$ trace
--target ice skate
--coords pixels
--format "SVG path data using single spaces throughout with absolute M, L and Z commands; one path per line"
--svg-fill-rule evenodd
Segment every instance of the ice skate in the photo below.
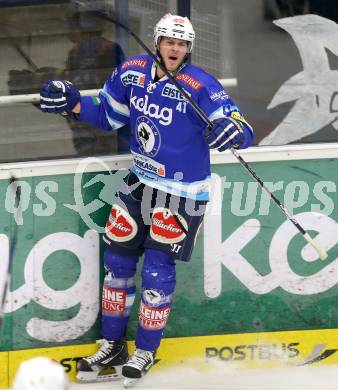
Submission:
M 76 377 L 79 382 L 97 382 L 122 379 L 121 373 L 122 369 L 122 365 L 128 361 L 128 356 L 127 343 L 124 341 L 110 341 L 103 339 L 96 342 L 101 344 L 100 349 L 93 355 L 82 359 L 78 362 L 77 367 L 78 372 Z
M 147 351 L 141 349 L 137 349 L 134 353 L 129 359 L 127 363 L 123 365 L 122 370 L 122 374 L 124 378 L 124 387 L 128 388 L 132 386 L 142 377 L 147 373 L 154 363 L 154 358 L 155 354 L 153 352 Z

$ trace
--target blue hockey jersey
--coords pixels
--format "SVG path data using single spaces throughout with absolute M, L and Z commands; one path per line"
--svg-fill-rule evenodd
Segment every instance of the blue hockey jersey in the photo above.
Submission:
M 93 124 L 105 130 L 117 129 L 130 122 L 131 128 L 130 150 L 133 156 L 133 165 L 131 169 L 138 177 L 140 181 L 150 186 L 172 194 L 199 200 L 208 200 L 208 193 L 210 177 L 210 156 L 209 149 L 204 137 L 206 124 L 166 75 L 154 83 L 157 65 L 149 55 L 141 55 L 128 59 L 115 69 L 99 94 L 99 99 L 88 97 L 81 97 L 81 113 L 79 119 Z M 241 119 L 244 124 L 244 132 L 245 140 L 241 148 L 249 147 L 253 138 L 252 128 L 245 121 L 234 102 L 215 78 L 198 67 L 186 63 L 175 76 L 176 80 L 206 114 L 211 121 L 222 117 L 231 116 Z

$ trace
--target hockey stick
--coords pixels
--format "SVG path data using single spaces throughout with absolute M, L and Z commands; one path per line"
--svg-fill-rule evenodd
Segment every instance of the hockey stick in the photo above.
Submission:
M 6 273 L 4 282 L 1 294 L 0 313 L 0 327 L 1 329 L 2 322 L 4 315 L 4 310 L 7 294 L 8 287 L 10 282 L 12 271 L 13 262 L 15 253 L 18 235 L 18 229 L 17 218 L 14 218 L 14 226 L 13 231 L 11 235 L 10 247 L 9 248 L 8 261 Z M 16 213 L 20 213 L 21 191 L 21 187 L 16 185 L 16 178 L 13 174 L 10 178 L 9 183 L 15 193 L 15 203 L 17 204 L 17 208 Z
M 286 215 L 287 219 L 293 223 L 293 224 L 303 236 L 306 241 L 311 245 L 318 255 L 321 260 L 325 260 L 328 256 L 326 252 L 322 250 L 319 246 L 304 229 L 297 221 L 288 210 L 271 191 L 267 188 L 263 182 L 256 173 L 246 162 L 235 149 L 231 148 L 231 151 L 241 164 L 251 175 L 259 184 L 269 195 L 275 203 L 282 211 Z
M 304 229 L 296 220 L 288 210 L 266 186 L 253 169 L 251 168 L 234 148 L 229 149 L 242 166 L 258 183 L 267 193 L 275 203 L 282 211 L 287 218 L 296 228 L 317 253 L 321 260 L 325 260 L 328 256 L 326 252 L 319 247 L 319 246 Z M 153 53 L 137 35 L 126 26 L 120 22 L 115 20 L 103 12 L 97 11 L 98 15 L 106 20 L 111 22 L 127 31 L 129 35 L 133 37 L 137 42 L 157 64 L 175 86 L 189 103 L 200 117 L 210 129 L 212 127 L 212 123 L 204 112 L 186 92 L 176 80 Z

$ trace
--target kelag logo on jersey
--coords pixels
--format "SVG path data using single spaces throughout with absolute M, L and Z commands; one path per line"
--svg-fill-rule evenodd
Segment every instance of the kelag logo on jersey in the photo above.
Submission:
M 136 126 L 136 133 L 137 139 L 140 145 L 140 149 L 141 153 L 145 153 L 150 156 L 156 156 L 159 150 L 161 142 L 161 137 L 159 132 L 157 128 L 152 121 L 148 118 L 144 116 L 137 117 Z
M 183 101 L 185 100 L 184 97 L 180 91 L 173 85 L 169 83 L 166 83 L 162 91 L 161 95 L 167 97 L 171 99 L 180 100 L 178 101 Z M 189 97 L 190 96 L 192 95 L 188 93 Z
M 124 86 L 132 85 L 142 87 L 144 87 L 145 77 L 145 76 L 143 73 L 131 70 L 124 72 L 121 76 L 121 80 Z
M 130 102 L 130 106 L 135 108 L 138 111 L 150 117 L 158 120 L 161 125 L 167 126 L 172 123 L 172 109 L 167 107 L 161 107 L 154 103 L 149 103 L 149 96 L 146 94 L 144 98 L 131 95 Z M 147 118 L 148 117 L 142 117 Z

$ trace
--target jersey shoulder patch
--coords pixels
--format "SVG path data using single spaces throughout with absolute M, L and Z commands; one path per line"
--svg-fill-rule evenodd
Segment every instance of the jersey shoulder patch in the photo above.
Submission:
M 181 81 L 184 85 L 190 88 L 192 92 L 199 92 L 205 88 L 209 89 L 211 87 L 219 84 L 218 80 L 201 68 L 197 66 L 188 64 L 190 65 L 185 66 L 182 70 L 176 77 L 176 79 Z
M 142 55 L 138 56 L 130 57 L 123 62 L 121 66 L 121 70 L 124 71 L 127 69 L 132 69 L 145 70 L 148 64 L 151 63 L 150 59 L 148 55 Z

